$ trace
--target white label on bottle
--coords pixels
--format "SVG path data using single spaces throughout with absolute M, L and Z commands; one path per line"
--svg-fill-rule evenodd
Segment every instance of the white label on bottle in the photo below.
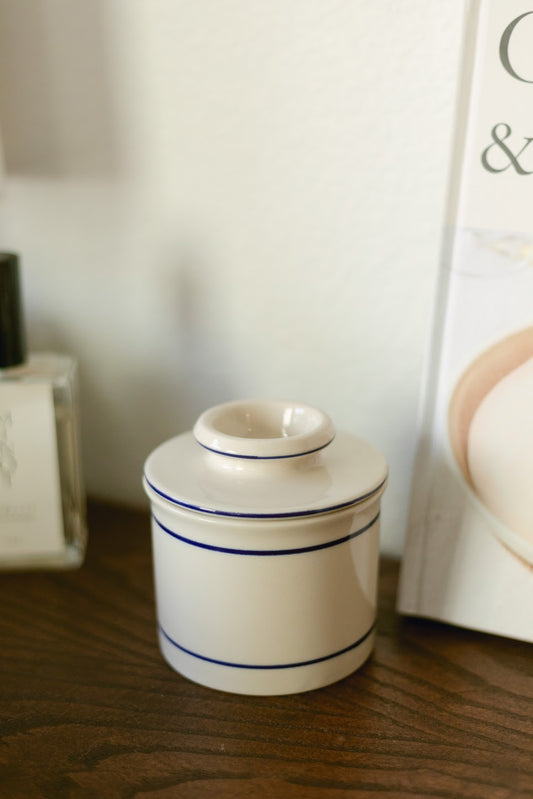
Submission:
M 64 548 L 64 539 L 54 406 L 51 384 L 0 383 L 0 559 L 6 559 L 57 554 Z

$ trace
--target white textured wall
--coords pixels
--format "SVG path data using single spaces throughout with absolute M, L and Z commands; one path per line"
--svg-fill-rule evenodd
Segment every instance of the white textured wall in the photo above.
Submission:
M 132 0 L 0 0 L 0 116 L 7 174 L 0 202 L 0 247 L 19 251 L 23 260 L 29 336 L 34 349 L 53 348 L 76 352 L 82 369 L 84 450 L 87 488 L 91 494 L 137 504 L 143 502 L 139 480 L 143 460 L 156 443 L 191 426 L 198 413 L 214 403 L 245 396 L 297 398 L 329 411 L 338 427 L 367 437 L 385 452 L 392 471 L 384 509 L 383 549 L 399 553 L 404 531 L 413 451 L 419 383 L 436 271 L 448 167 L 462 15 L 460 0 Z

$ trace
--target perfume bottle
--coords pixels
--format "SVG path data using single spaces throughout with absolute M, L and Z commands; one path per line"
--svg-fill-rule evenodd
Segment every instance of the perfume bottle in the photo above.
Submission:
M 19 274 L 18 256 L 12 253 L 0 253 L 0 568 L 75 568 L 83 562 L 87 537 L 85 502 L 80 462 L 79 410 L 77 364 L 70 356 L 52 353 L 26 354 L 25 334 Z

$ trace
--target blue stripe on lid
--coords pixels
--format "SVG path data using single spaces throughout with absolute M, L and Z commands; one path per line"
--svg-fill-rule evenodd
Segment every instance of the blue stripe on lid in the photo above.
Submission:
M 357 504 L 369 498 L 378 492 L 385 485 L 387 477 L 377 486 L 365 494 L 339 504 L 314 509 L 275 513 L 256 513 L 232 511 L 224 511 L 193 504 L 178 499 L 157 488 L 144 473 L 144 479 L 149 487 L 159 496 L 177 506 L 185 509 L 217 516 L 233 518 L 264 519 L 276 519 L 305 517 L 322 514 L 344 509 Z
M 285 455 L 257 456 L 258 455 L 246 455 L 219 450 L 215 448 L 207 446 L 195 438 L 198 444 L 204 449 L 221 456 L 240 459 L 261 461 L 266 460 L 280 460 L 299 457 L 303 457 L 320 451 L 331 444 L 334 440 L 334 436 L 324 444 L 320 446 L 307 451 L 298 452 Z

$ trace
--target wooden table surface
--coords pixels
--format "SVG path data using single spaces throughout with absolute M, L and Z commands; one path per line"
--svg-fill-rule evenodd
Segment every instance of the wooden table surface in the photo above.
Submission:
M 483 799 L 533 796 L 533 647 L 528 644 L 466 631 L 423 620 L 403 620 L 393 611 L 399 565 L 388 558 L 382 561 L 378 634 L 375 655 L 359 672 L 332 686 L 311 693 L 280 697 L 249 697 L 220 693 L 194 684 L 174 673 L 160 657 L 156 641 L 148 514 L 94 504 L 89 508 L 90 540 L 86 564 L 76 572 L 0 574 L 0 736 L 0 799 L 64 799 L 68 797 L 135 797 L 145 799 L 263 797 L 277 799 L 375 797 L 477 797 Z

